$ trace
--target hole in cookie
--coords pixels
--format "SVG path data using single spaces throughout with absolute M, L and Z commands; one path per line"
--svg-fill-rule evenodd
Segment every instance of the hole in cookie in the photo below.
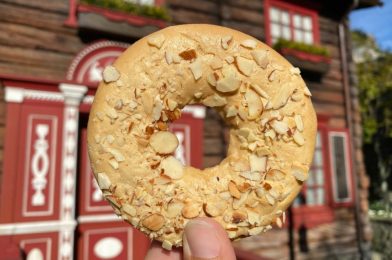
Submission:
M 228 129 L 216 110 L 202 105 L 198 105 L 196 106 L 190 106 L 184 109 L 183 110 L 180 118 L 172 122 L 169 127 L 170 131 L 176 134 L 179 141 L 179 145 L 174 154 L 175 157 L 181 161 L 184 165 L 188 165 L 203 169 L 218 165 L 226 156 L 226 149 L 228 142 Z M 185 111 L 200 108 L 206 109 L 205 118 L 198 120 L 203 120 L 203 126 L 200 130 L 200 126 L 191 119 Z

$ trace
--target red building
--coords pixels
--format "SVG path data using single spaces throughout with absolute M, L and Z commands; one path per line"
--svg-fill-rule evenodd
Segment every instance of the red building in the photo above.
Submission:
M 24 255 L 29 259 L 142 259 L 149 243 L 145 236 L 117 218 L 104 200 L 91 174 L 86 149 L 86 126 L 89 111 L 102 70 L 116 58 L 128 45 L 147 34 L 171 24 L 188 23 L 205 23 L 218 24 L 243 31 L 273 46 L 301 70 L 304 79 L 312 92 L 319 123 L 317 145 L 310 178 L 289 212 L 287 224 L 261 235 L 245 239 L 235 243 L 238 259 L 290 259 L 365 258 L 369 252 L 371 232 L 367 214 L 367 190 L 369 182 L 364 169 L 361 148 L 361 130 L 357 92 L 350 49 L 347 15 L 352 9 L 368 7 L 379 4 L 377 0 L 343 1 L 236 0 L 219 1 L 209 0 L 179 1 L 129 0 L 127 5 L 116 6 L 111 0 L 100 1 L 94 0 L 16 1 L 2 0 L 0 4 L 0 113 L 1 188 L 0 199 L 0 246 L 4 253 L 0 257 Z M 185 110 L 182 117 L 171 126 L 182 144 L 175 154 L 184 162 L 200 168 L 218 164 L 226 154 L 225 126 L 214 111 L 200 106 L 191 106 Z M 140 7 L 135 2 L 148 6 Z

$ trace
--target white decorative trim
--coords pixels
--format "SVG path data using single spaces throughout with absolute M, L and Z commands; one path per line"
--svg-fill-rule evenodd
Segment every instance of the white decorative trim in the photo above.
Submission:
M 28 187 L 29 183 L 30 165 L 31 167 L 30 161 L 26 161 L 25 165 L 24 174 L 24 182 L 23 195 L 22 212 L 23 216 L 49 216 L 53 214 L 54 187 L 55 169 L 56 164 L 57 138 L 57 133 L 58 119 L 55 115 L 50 115 L 30 114 L 27 120 L 27 139 L 26 156 L 26 160 L 30 160 L 30 154 L 32 142 L 32 127 L 34 119 L 41 119 L 51 120 L 51 124 L 50 131 L 52 131 L 51 142 L 50 141 L 51 149 L 51 153 L 48 158 L 52 161 L 49 164 L 49 171 L 48 175 L 49 183 L 49 187 L 48 210 L 44 211 L 28 211 L 28 200 L 31 198 L 28 193 L 29 188 Z
M 183 113 L 190 113 L 195 118 L 204 119 L 206 116 L 206 107 L 202 106 L 195 105 L 191 105 L 189 106 L 185 106 L 182 110 Z
M 72 228 L 73 229 L 76 227 L 77 223 L 74 219 L 70 221 L 55 221 L 33 222 L 23 222 L 8 224 L 0 224 L 0 236 L 5 235 L 10 235 L 29 234 L 44 233 L 53 232 L 57 232 L 63 229 L 68 229 Z
M 74 106 L 78 106 L 83 98 L 88 89 L 86 86 L 73 84 L 62 83 L 59 85 L 59 89 L 63 92 L 64 98 L 64 102 L 68 105 Z
M 34 192 L 32 196 L 32 206 L 40 206 L 44 205 L 46 200 L 45 196 L 43 192 L 47 185 L 47 177 L 49 170 L 50 159 L 48 153 L 49 145 L 48 141 L 46 137 L 49 132 L 49 124 L 36 124 L 35 131 L 39 138 L 35 140 L 33 148 L 34 148 L 34 152 L 31 161 L 31 167 L 33 176 L 34 176 L 31 182 Z
M 90 53 L 98 49 L 104 48 L 107 47 L 118 47 L 127 48 L 131 45 L 124 43 L 112 41 L 101 41 L 92 44 L 83 49 L 73 60 L 70 65 L 66 76 L 67 80 L 73 80 L 74 78 L 74 74 L 77 67 L 80 63 L 82 59 Z
M 121 217 L 118 216 L 113 213 L 113 214 L 95 215 L 89 215 L 79 216 L 77 220 L 79 224 L 80 223 L 87 223 L 104 222 L 109 222 L 118 221 L 118 222 L 122 221 Z
M 60 201 L 60 219 L 63 221 L 73 221 L 75 217 L 76 185 L 77 180 L 76 176 L 77 164 L 78 139 L 79 105 L 87 90 L 87 86 L 61 83 L 59 89 L 63 92 L 65 105 L 64 110 L 63 136 L 62 167 L 61 174 L 62 178 L 61 182 Z M 59 236 L 59 253 L 58 258 L 62 259 L 73 260 L 74 231 L 74 227 L 61 229 Z
M 10 86 L 6 86 L 5 89 L 5 102 L 20 103 L 27 99 L 57 102 L 62 102 L 65 100 L 64 99 L 63 95 L 59 92 L 44 91 L 38 90 L 25 89 L 23 88 Z
M 83 251 L 83 259 L 91 259 L 91 255 L 89 258 L 90 239 L 90 235 L 93 234 L 107 234 L 113 237 L 115 233 L 127 233 L 127 238 L 126 245 L 132 245 L 133 239 L 133 230 L 129 228 L 120 227 L 118 228 L 111 228 L 99 229 L 89 230 L 85 231 L 83 238 L 83 242 L 84 246 Z M 133 251 L 133 247 L 131 246 L 126 246 L 127 251 L 127 255 L 125 259 L 132 259 Z
M 37 238 L 33 239 L 29 239 L 23 240 L 20 242 L 21 249 L 22 247 L 24 249 L 26 244 L 30 244 L 35 243 L 45 242 L 46 246 L 46 254 L 44 258 L 45 259 L 51 259 L 52 240 L 51 238 L 50 238 Z M 29 259 L 27 256 L 27 260 Z

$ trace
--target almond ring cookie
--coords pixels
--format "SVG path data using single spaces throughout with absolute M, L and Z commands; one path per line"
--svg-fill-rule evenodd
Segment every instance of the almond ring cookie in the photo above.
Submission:
M 224 227 L 231 239 L 255 235 L 272 228 L 273 223 L 280 227 L 284 221 L 284 212 L 297 195 L 307 177 L 314 150 L 316 131 L 316 116 L 310 99 L 311 95 L 300 75 L 299 69 L 294 67 L 271 48 L 250 36 L 228 28 L 209 25 L 181 25 L 166 28 L 137 41 L 118 58 L 113 65 L 106 68 L 103 73 L 103 81 L 98 88 L 91 110 L 88 127 L 88 148 L 94 174 L 105 197 L 113 207 L 116 214 L 153 239 L 161 241 L 164 248 L 170 249 L 174 246 L 181 246 L 184 227 L 190 219 L 203 216 L 212 217 Z M 168 124 L 180 117 L 184 105 L 198 103 L 216 109 L 230 128 L 229 146 L 226 158 L 217 166 L 202 170 L 183 165 L 172 155 L 179 143 L 175 135 L 168 130 Z

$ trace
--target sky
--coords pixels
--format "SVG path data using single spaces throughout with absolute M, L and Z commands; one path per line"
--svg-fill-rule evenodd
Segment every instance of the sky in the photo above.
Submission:
M 381 48 L 387 50 L 392 50 L 392 0 L 381 0 L 385 4 L 381 7 L 376 7 L 357 10 L 352 12 L 350 16 L 351 28 L 354 29 L 359 29 L 373 36 Z

